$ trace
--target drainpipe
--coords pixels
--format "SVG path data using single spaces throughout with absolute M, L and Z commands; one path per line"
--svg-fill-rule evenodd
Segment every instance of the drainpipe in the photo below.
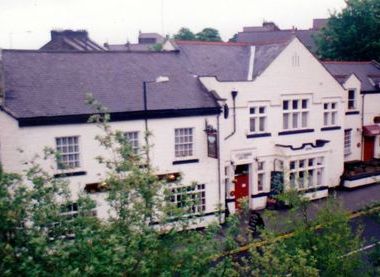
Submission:
M 217 148 L 218 166 L 218 197 L 219 195 L 218 202 L 218 208 L 221 209 L 222 198 L 221 191 L 221 166 L 220 147 L 220 114 L 218 114 L 217 117 Z M 221 213 L 220 211 L 218 219 L 220 225 L 222 222 L 221 215 Z
M 236 99 L 238 92 L 239 91 L 231 91 L 231 94 L 233 102 L 233 129 L 232 133 L 230 133 L 226 138 L 225 136 L 225 140 L 229 139 L 231 137 L 235 134 L 236 130 Z
M 362 111 L 361 118 L 361 131 L 362 129 L 361 136 L 361 160 L 364 160 L 364 138 L 363 134 L 364 118 L 364 108 L 365 94 L 362 94 L 362 109 L 361 113 Z
M 148 121 L 147 110 L 148 112 L 147 105 L 147 81 L 143 81 L 143 96 L 144 112 L 144 116 L 145 134 L 146 154 L 148 168 L 149 168 L 150 162 L 149 144 Z

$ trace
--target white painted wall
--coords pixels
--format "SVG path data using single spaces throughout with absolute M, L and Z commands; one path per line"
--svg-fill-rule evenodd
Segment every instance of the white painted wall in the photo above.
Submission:
M 221 98 L 225 98 L 230 109 L 230 115 L 228 119 L 221 119 L 222 138 L 231 133 L 233 126 L 233 115 L 231 91 L 235 90 L 239 92 L 236 99 L 237 131 L 230 139 L 223 141 L 222 154 L 224 164 L 228 165 L 234 162 L 234 152 L 251 152 L 250 161 L 242 161 L 242 163 L 251 163 L 253 171 L 251 178 L 250 194 L 257 194 L 257 160 L 266 162 L 266 182 L 263 192 L 270 192 L 270 172 L 273 168 L 274 160 L 279 158 L 288 160 L 296 156 L 311 157 L 317 155 L 322 151 L 326 159 L 324 185 L 331 187 L 338 185 L 343 169 L 343 131 L 345 116 L 345 90 L 298 40 L 294 39 L 285 49 L 259 77 L 252 81 L 240 82 L 221 82 L 211 77 L 205 77 L 201 78 L 202 83 L 210 90 L 215 90 Z M 284 131 L 282 127 L 282 99 L 300 99 L 306 97 L 309 101 L 309 116 L 308 127 L 315 130 L 311 133 L 304 133 L 291 135 L 279 136 L 279 132 Z M 268 108 L 267 117 L 267 131 L 271 133 L 271 137 L 253 138 L 246 138 L 249 131 L 249 107 L 254 104 L 264 105 Z M 338 125 L 342 128 L 340 130 L 320 131 L 323 126 L 323 104 L 327 101 L 333 101 L 338 103 Z M 275 144 L 286 144 L 298 147 L 305 143 L 314 143 L 318 138 L 331 141 L 323 147 L 310 150 L 293 151 L 292 153 L 283 153 Z M 262 208 L 266 205 L 261 199 L 256 202 L 252 200 L 250 206 L 256 209 Z M 292 67 L 292 57 L 295 53 L 299 56 L 300 67 Z M 230 184 L 227 190 L 232 190 L 234 185 Z M 233 203 L 229 207 L 233 210 Z
M 351 129 L 351 152 L 349 155 L 345 155 L 345 161 L 361 160 L 362 150 L 362 95 L 360 94 L 361 88 L 361 82 L 353 73 L 345 82 L 343 85 L 346 90 L 345 97 L 345 114 L 344 129 Z M 348 109 L 348 90 L 355 90 L 356 94 L 357 103 L 356 104 L 356 109 L 352 110 Z M 351 112 L 359 112 L 359 114 L 348 114 Z
M 184 185 L 196 181 L 206 184 L 206 213 L 213 212 L 219 203 L 224 207 L 224 198 L 233 191 L 234 165 L 241 164 L 250 164 L 250 195 L 261 193 L 257 189 L 257 161 L 265 161 L 265 181 L 263 193 L 270 192 L 270 175 L 276 161 L 281 160 L 285 162 L 285 171 L 290 160 L 295 159 L 305 159 L 320 156 L 325 156 L 323 185 L 333 187 L 338 185 L 343 171 L 344 155 L 344 129 L 353 129 L 352 152 L 345 160 L 360 159 L 361 127 L 361 115 L 346 116 L 347 92 L 328 72 L 303 45 L 298 39 L 294 39 L 261 75 L 252 81 L 232 82 L 221 82 L 212 77 L 200 77 L 202 83 L 210 90 L 216 91 L 221 98 L 225 98 L 231 112 L 227 120 L 220 116 L 221 169 L 221 187 L 218 186 L 218 161 L 207 157 L 207 150 L 205 129 L 205 119 L 216 129 L 216 116 L 190 117 L 149 120 L 149 127 L 153 134 L 151 141 L 154 145 L 151 155 L 153 165 L 158 173 L 182 172 Z M 86 171 L 87 175 L 70 178 L 72 191 L 76 194 L 82 191 L 86 183 L 96 182 L 105 177 L 105 169 L 96 162 L 95 156 L 104 153 L 93 138 L 100 132 L 98 128 L 91 124 L 76 124 L 68 125 L 18 128 L 17 121 L 0 111 L 0 159 L 3 163 L 5 170 L 19 172 L 28 165 L 19 166 L 42 151 L 45 146 L 55 147 L 55 137 L 80 135 L 80 142 L 82 170 Z M 313 129 L 313 132 L 288 135 L 278 135 L 283 131 L 282 120 L 283 115 L 282 101 L 290 99 L 308 99 L 309 107 L 308 129 Z M 174 157 L 174 128 L 192 127 L 195 131 L 195 158 L 199 159 L 199 163 L 173 165 Z M 253 104 L 267 107 L 266 132 L 271 133 L 270 137 L 246 138 L 249 131 L 249 109 Z M 337 130 L 323 130 L 323 106 L 324 102 L 336 102 L 338 106 Z M 140 143 L 143 143 L 144 122 L 140 120 L 134 121 L 113 122 L 111 127 L 124 131 L 140 131 Z M 309 147 L 299 150 L 292 150 L 275 146 L 281 144 L 299 147 L 304 143 L 315 143 L 316 139 L 329 140 L 325 146 L 318 148 Z M 233 131 L 233 115 L 231 91 L 238 91 L 236 102 L 236 114 L 237 120 L 236 133 L 227 140 L 224 139 Z M 99 203 L 98 213 L 100 217 L 107 217 L 107 209 L 104 202 L 104 194 L 92 195 Z M 265 208 L 266 196 L 250 200 L 250 208 L 255 209 Z M 360 82 L 353 74 L 343 86 L 347 89 L 354 88 L 360 91 Z M 371 102 L 368 109 L 368 118 L 378 111 L 375 100 L 368 98 Z M 42 160 L 42 165 L 52 173 L 56 173 L 51 167 L 54 163 Z M 326 197 L 326 190 L 307 196 L 314 198 Z M 296 54 L 299 59 L 299 66 L 292 66 L 292 59 Z M 235 203 L 228 203 L 230 211 L 234 212 Z M 207 224 L 209 217 L 199 225 Z M 25 151 L 21 154 L 17 149 Z M 226 187 L 223 180 L 227 181 Z
M 374 122 L 374 118 L 380 116 L 380 93 L 376 93 L 378 94 L 367 94 L 363 95 L 364 99 L 364 115 L 363 122 L 364 120 L 364 125 L 371 125 L 375 124 Z M 376 136 L 375 141 L 374 157 L 376 158 L 380 158 L 380 136 Z
M 183 177 L 182 184 L 190 184 L 194 181 L 206 184 L 206 213 L 212 213 L 220 203 L 224 208 L 224 191 L 219 191 L 218 182 L 218 165 L 217 160 L 207 156 L 207 146 L 205 130 L 205 120 L 215 128 L 217 127 L 216 116 L 198 116 L 189 117 L 149 120 L 149 129 L 152 133 L 150 140 L 153 145 L 151 152 L 151 158 L 152 164 L 157 173 L 181 172 Z M 55 148 L 55 138 L 66 136 L 79 136 L 81 167 L 74 171 L 84 171 L 88 173 L 83 176 L 69 177 L 71 190 L 74 196 L 83 191 L 85 184 L 98 182 L 106 176 L 106 170 L 104 166 L 99 164 L 95 157 L 100 155 L 107 156 L 108 153 L 101 148 L 94 137 L 102 132 L 95 124 L 77 124 L 50 126 L 26 127 L 19 128 L 16 120 L 3 112 L 0 112 L 0 140 L 1 146 L 0 159 L 6 171 L 20 173 L 29 167 L 26 163 L 38 155 L 42 158 L 38 160 L 42 167 L 52 174 L 59 173 L 53 160 L 42 160 L 44 147 L 50 147 Z M 194 159 L 199 159 L 199 163 L 195 163 L 176 165 L 172 164 L 175 159 L 174 148 L 174 128 L 194 127 L 194 146 L 195 150 Z M 139 120 L 132 121 L 112 122 L 111 126 L 116 130 L 126 131 L 139 131 L 140 146 L 144 144 L 144 120 Z M 107 217 L 107 206 L 104 200 L 105 193 L 92 194 L 98 205 L 98 215 L 102 218 Z M 219 203 L 219 193 L 223 196 Z

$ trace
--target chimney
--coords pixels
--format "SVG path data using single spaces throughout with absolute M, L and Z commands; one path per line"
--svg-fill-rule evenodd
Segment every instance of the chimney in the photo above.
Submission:
M 262 25 L 266 30 L 271 31 L 279 31 L 280 29 L 274 22 L 270 21 L 268 22 L 263 22 L 263 25 Z
M 313 19 L 313 28 L 311 29 L 316 30 L 320 30 L 325 27 L 326 27 L 328 20 L 327 18 L 316 18 L 318 19 Z
M 82 41 L 84 41 L 88 40 L 88 32 L 85 30 L 76 30 L 78 31 L 70 30 L 61 30 L 63 31 L 57 30 L 52 30 L 51 33 L 51 40 L 57 40 L 63 37 L 73 38 L 78 39 Z

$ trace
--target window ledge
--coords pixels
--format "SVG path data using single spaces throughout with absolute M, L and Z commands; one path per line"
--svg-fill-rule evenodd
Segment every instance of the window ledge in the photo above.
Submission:
M 271 135 L 271 133 L 250 133 L 252 134 L 247 134 L 246 137 L 249 138 L 253 138 L 266 137 L 270 137 Z
M 323 185 L 321 186 L 317 186 L 311 187 L 300 189 L 297 190 L 301 193 L 309 193 L 318 191 L 327 190 L 328 190 L 328 186 L 323 186 Z
M 73 172 L 66 172 L 62 173 L 54 174 L 54 178 L 63 178 L 67 177 L 82 176 L 87 174 L 87 172 L 85 171 L 75 171 Z
M 340 130 L 341 128 L 341 126 L 328 126 L 330 127 L 325 127 L 321 128 L 321 131 L 327 131 L 336 130 Z
M 256 194 L 252 194 L 251 197 L 252 198 L 257 198 L 269 196 L 270 193 L 268 192 L 257 192 Z
M 345 114 L 348 115 L 355 115 L 360 114 L 360 111 L 356 110 L 349 110 L 351 111 L 346 111 Z
M 173 165 L 183 164 L 194 163 L 199 163 L 199 159 L 188 159 L 184 160 L 177 160 L 172 162 Z
M 298 134 L 303 133 L 309 133 L 314 132 L 314 129 L 298 129 L 296 130 L 292 130 L 279 132 L 278 134 L 279 136 L 286 135 Z

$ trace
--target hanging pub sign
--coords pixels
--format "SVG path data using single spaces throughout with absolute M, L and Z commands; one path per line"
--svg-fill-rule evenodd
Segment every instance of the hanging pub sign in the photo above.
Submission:
M 217 133 L 216 130 L 206 130 L 207 138 L 208 157 L 217 159 L 218 157 Z

